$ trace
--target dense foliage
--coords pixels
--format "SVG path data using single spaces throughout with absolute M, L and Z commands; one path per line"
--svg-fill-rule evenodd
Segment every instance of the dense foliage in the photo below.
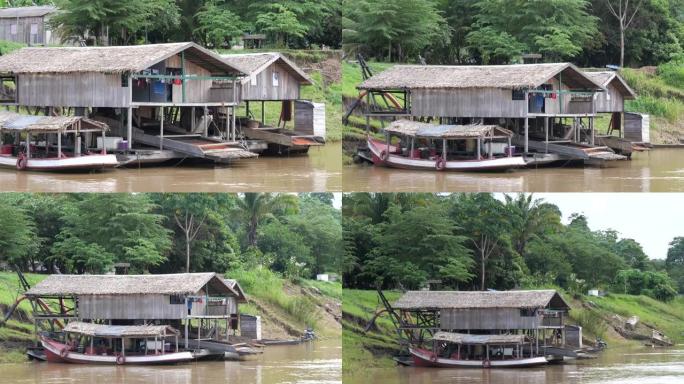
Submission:
M 441 282 L 442 288 L 459 289 L 508 289 L 526 287 L 558 286 L 573 292 L 582 292 L 595 287 L 626 293 L 643 294 L 662 300 L 669 300 L 676 295 L 677 289 L 669 274 L 648 258 L 637 241 L 621 237 L 613 230 L 591 231 L 585 216 L 574 214 L 567 225 L 562 223 L 560 210 L 554 205 L 524 194 L 497 199 L 494 195 L 482 193 L 442 195 L 418 194 L 379 194 L 360 193 L 343 195 L 343 234 L 344 240 L 343 275 L 345 287 L 371 289 L 376 287 L 418 289 L 430 282 Z M 673 240 L 667 263 L 668 271 L 678 271 L 679 282 L 684 282 L 684 237 Z
M 283 0 L 277 1 L 253 0 L 55 0 L 55 4 L 63 11 L 53 17 L 50 22 L 59 32 L 62 37 L 73 40 L 84 39 L 88 45 L 129 44 L 148 42 L 195 41 L 209 46 L 229 48 L 244 34 L 266 34 L 265 46 L 300 48 L 325 45 L 338 48 L 341 44 L 341 5 L 339 0 Z M 15 5 L 28 5 L 21 1 L 5 2 Z M 52 3 L 45 0 L 37 3 Z
M 211 271 L 222 272 L 239 269 L 268 268 L 292 278 L 311 277 L 317 273 L 339 271 L 342 248 L 341 214 L 332 205 L 332 194 L 276 195 L 255 193 L 241 194 L 84 194 L 11 194 L 0 194 L 0 267 L 15 267 L 36 272 L 63 273 L 104 273 L 111 270 L 115 263 L 129 263 L 133 273 L 164 273 L 185 272 L 189 260 L 189 271 Z M 188 229 L 193 236 L 185 236 Z
M 345 6 L 343 25 L 345 49 L 350 52 L 359 52 L 379 60 L 418 62 L 421 56 L 430 64 L 500 64 L 519 61 L 523 53 L 543 54 L 543 61 L 570 60 L 584 66 L 602 67 L 607 64 L 620 64 L 621 51 L 624 47 L 625 66 L 655 65 L 669 61 L 684 51 L 684 0 L 648 0 L 628 2 L 627 18 L 621 22 L 611 10 L 625 9 L 624 0 L 418 0 L 389 2 L 381 0 L 344 0 Z

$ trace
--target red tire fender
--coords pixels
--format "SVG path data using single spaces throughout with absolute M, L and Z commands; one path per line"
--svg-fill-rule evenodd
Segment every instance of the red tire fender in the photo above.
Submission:
M 68 356 L 69 352 L 69 348 L 67 347 L 63 347 L 59 352 L 60 357 L 65 358 Z
M 389 158 L 389 151 L 387 150 L 382 150 L 380 154 L 380 159 L 383 161 L 387 161 Z
M 437 157 L 435 165 L 436 170 L 441 171 L 445 169 L 446 167 L 446 160 L 440 156 L 441 157 Z
M 17 160 L 16 166 L 18 170 L 25 170 L 27 166 L 28 160 L 25 153 L 24 154 L 23 152 L 18 155 Z
M 116 358 L 116 364 L 119 365 L 124 365 L 126 361 L 125 356 L 121 354 L 119 354 Z
M 491 362 L 487 359 L 483 361 L 483 368 L 490 368 L 491 366 Z

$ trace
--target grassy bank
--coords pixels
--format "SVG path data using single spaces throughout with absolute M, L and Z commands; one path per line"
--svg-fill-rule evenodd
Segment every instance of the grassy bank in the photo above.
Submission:
M 616 330 L 624 325 L 624 320 L 632 316 L 639 316 L 641 333 L 650 332 L 650 326 L 660 330 L 676 343 L 684 342 L 684 297 L 681 296 L 668 303 L 660 302 L 649 297 L 618 294 L 611 294 L 604 297 L 572 296 L 562 292 L 563 297 L 570 303 L 571 307 L 569 324 L 582 325 L 585 342 L 592 343 L 599 337 L 604 338 L 613 349 L 628 345 L 637 345 L 644 342 L 626 338 Z M 343 295 L 343 372 L 352 376 L 366 368 L 390 367 L 395 364 L 391 357 L 399 351 L 395 328 L 385 313 L 375 321 L 375 326 L 368 332 L 363 332 L 366 325 L 377 310 L 381 308 L 376 291 L 345 289 Z M 389 301 L 394 302 L 401 294 L 397 292 L 385 292 Z
M 264 270 L 236 271 L 227 274 L 230 278 L 238 280 L 245 291 L 249 302 L 240 306 L 241 313 L 258 315 L 262 316 L 262 330 L 265 338 L 276 338 L 289 339 L 298 337 L 307 327 L 313 327 L 320 337 L 339 337 L 340 331 L 339 316 L 342 288 L 340 283 L 313 281 L 304 279 L 292 282 L 269 270 Z M 31 320 L 31 308 L 28 301 L 23 301 L 8 321 L 0 325 L 0 362 L 25 362 L 25 347 L 34 341 L 33 326 Z M 0 320 L 16 300 L 21 289 L 17 276 L 14 272 L 0 272 Z M 48 275 L 24 274 L 30 284 L 35 285 Z

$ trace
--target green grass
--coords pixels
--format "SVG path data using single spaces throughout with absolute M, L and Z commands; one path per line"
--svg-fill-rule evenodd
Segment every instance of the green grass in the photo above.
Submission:
M 316 328 L 318 309 L 315 302 L 311 298 L 303 296 L 293 296 L 288 294 L 285 290 L 285 286 L 288 282 L 278 274 L 267 269 L 255 269 L 250 271 L 242 270 L 231 271 L 230 278 L 238 280 L 248 296 L 252 296 L 269 303 L 281 309 L 289 316 L 302 325 Z
M 26 362 L 26 351 L 23 349 L 11 349 L 11 350 L 0 347 L 0 364 L 11 363 L 21 363 Z
M 0 54 L 4 55 L 21 48 L 26 47 L 26 45 L 24 44 L 13 42 L 12 41 L 0 40 Z
M 391 355 L 399 350 L 395 329 L 391 321 L 386 314 L 377 318 L 375 322 L 376 328 L 366 333 L 363 332 L 366 324 L 372 317 L 376 310 L 382 309 L 376 292 L 369 290 L 359 290 L 345 289 L 343 293 L 343 330 L 342 334 L 343 354 L 343 374 L 348 375 L 363 374 L 365 369 L 370 368 L 390 367 L 394 365 Z M 401 295 L 397 292 L 385 292 L 387 299 L 393 302 Z
M 342 65 L 342 93 L 344 96 L 357 97 L 359 92 L 356 88 L 363 80 L 360 67 L 357 63 L 350 63 L 345 61 Z M 393 63 L 372 62 L 369 62 L 368 65 L 374 75 L 387 69 L 396 64 Z
M 331 298 L 341 301 L 343 296 L 342 289 L 342 284 L 339 282 L 331 282 L 312 280 L 303 280 L 300 282 L 302 286 L 315 288 L 324 295 Z

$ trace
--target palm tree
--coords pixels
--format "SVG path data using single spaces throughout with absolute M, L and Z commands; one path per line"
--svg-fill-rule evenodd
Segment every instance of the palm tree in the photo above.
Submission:
M 298 211 L 298 196 L 287 194 L 255 193 L 245 193 L 242 198 L 238 199 L 237 206 L 237 214 L 247 226 L 247 240 L 249 246 L 256 247 L 257 243 L 258 229 L 259 224 L 265 220 L 280 214 L 291 213 Z
M 509 195 L 505 195 L 506 206 L 511 214 L 511 220 L 514 224 L 512 234 L 513 245 L 518 253 L 524 257 L 525 248 L 530 240 L 544 233 L 554 232 L 560 229 L 561 225 L 560 223 L 561 213 L 557 206 L 545 202 L 541 199 L 535 199 L 533 194 L 527 194 L 520 193 L 514 198 Z

